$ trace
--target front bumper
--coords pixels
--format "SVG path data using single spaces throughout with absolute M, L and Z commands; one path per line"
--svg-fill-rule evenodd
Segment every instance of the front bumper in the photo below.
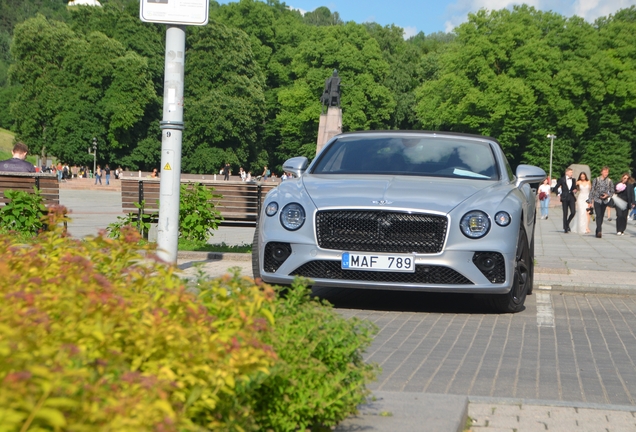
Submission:
M 476 253 L 485 251 L 472 250 L 468 251 L 446 250 L 437 255 L 415 254 L 416 270 L 415 274 L 407 273 L 379 272 L 362 270 L 340 270 L 340 264 L 343 251 L 321 249 L 316 244 L 284 243 L 276 242 L 290 246 L 290 254 L 281 262 L 277 262 L 275 267 L 264 268 L 264 262 L 271 257 L 265 253 L 272 254 L 272 248 L 267 248 L 267 243 L 260 243 L 259 262 L 261 277 L 265 282 L 273 284 L 290 284 L 298 275 L 309 277 L 314 286 L 329 287 L 420 291 L 495 294 L 504 294 L 511 290 L 514 271 L 514 254 L 497 251 L 488 251 L 501 257 L 497 265 L 503 266 L 498 277 L 493 278 L 491 272 L 485 272 L 478 267 L 475 261 Z

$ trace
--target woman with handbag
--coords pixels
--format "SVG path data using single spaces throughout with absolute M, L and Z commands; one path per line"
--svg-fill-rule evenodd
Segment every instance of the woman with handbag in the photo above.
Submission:
M 616 194 L 614 196 L 614 201 L 617 202 L 616 198 L 623 200 L 627 205 L 623 208 L 616 203 L 615 207 L 616 213 L 616 225 L 617 235 L 622 236 L 627 226 L 627 217 L 631 208 L 635 205 L 634 189 L 633 185 L 634 181 L 630 176 L 629 173 L 623 173 L 621 177 L 621 181 L 615 185 Z
M 548 213 L 550 198 L 551 187 L 550 186 L 550 178 L 545 178 L 543 182 L 538 189 L 541 214 L 541 219 L 548 219 Z

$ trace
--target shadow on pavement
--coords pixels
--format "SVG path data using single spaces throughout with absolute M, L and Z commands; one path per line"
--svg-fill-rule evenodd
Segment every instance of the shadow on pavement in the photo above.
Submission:
M 406 291 L 382 290 L 369 290 L 345 288 L 331 288 L 313 287 L 313 295 L 330 302 L 337 308 L 366 310 L 402 312 L 426 312 L 471 314 L 475 313 L 484 314 L 496 314 L 487 304 L 484 299 L 472 294 L 442 293 L 433 293 Z

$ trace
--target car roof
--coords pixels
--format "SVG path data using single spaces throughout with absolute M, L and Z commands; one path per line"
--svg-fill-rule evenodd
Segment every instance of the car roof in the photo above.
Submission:
M 447 136 L 452 136 L 462 138 L 471 138 L 491 141 L 497 144 L 501 149 L 502 147 L 498 140 L 492 137 L 481 135 L 456 132 L 440 131 L 418 130 L 365 130 L 363 131 L 356 131 L 344 132 L 333 137 L 336 138 L 350 135 L 367 134 L 393 134 L 397 135 L 404 134 L 424 134 L 428 135 L 431 134 Z

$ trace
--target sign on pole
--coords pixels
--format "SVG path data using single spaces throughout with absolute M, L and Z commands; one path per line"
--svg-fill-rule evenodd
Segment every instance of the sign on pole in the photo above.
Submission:
M 145 22 L 180 25 L 206 25 L 208 21 L 209 0 L 140 0 L 140 19 Z

